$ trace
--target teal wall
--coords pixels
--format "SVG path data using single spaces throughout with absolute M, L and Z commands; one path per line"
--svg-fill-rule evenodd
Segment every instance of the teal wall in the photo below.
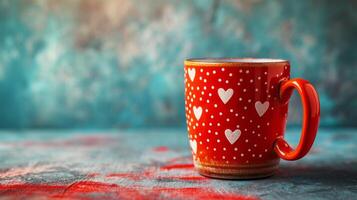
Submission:
M 357 1 L 343 1 L 303 0 L 295 1 L 271 0 L 267 1 L 259 0 L 245 1 L 173 0 L 92 0 L 34 1 L 0 0 L 0 128 L 121 128 L 168 127 L 185 127 L 183 93 L 183 60 L 188 57 L 268 57 L 289 59 L 292 64 L 292 76 L 306 78 L 316 85 L 321 98 L 322 114 L 321 125 L 326 126 L 357 126 L 357 41 Z M 291 124 L 300 124 L 300 100 L 296 97 L 292 102 L 289 120 Z

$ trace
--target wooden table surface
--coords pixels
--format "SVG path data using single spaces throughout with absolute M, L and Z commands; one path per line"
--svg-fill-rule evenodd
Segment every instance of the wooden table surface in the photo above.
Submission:
M 0 132 L 0 197 L 6 197 L 10 199 L 37 199 L 41 197 L 45 199 L 183 199 L 302 199 L 357 199 L 357 130 L 351 129 L 321 129 L 318 134 L 316 142 L 308 156 L 301 160 L 293 162 L 282 161 L 280 169 L 275 176 L 266 179 L 239 181 L 230 181 L 206 178 L 197 174 L 193 167 L 186 132 L 182 130 L 153 130 L 96 132 L 76 131 L 68 132 L 48 131 Z M 299 133 L 297 129 L 287 132 L 288 140 L 297 144 Z

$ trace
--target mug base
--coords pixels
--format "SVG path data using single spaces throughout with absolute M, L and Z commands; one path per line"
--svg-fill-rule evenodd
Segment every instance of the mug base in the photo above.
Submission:
M 229 179 L 233 180 L 238 179 L 242 180 L 245 179 L 255 179 L 266 178 L 272 176 L 277 171 L 279 163 L 279 160 L 265 164 L 255 165 L 230 166 L 225 166 L 209 165 L 196 162 L 194 163 L 196 168 L 201 175 L 212 178 L 225 179 Z

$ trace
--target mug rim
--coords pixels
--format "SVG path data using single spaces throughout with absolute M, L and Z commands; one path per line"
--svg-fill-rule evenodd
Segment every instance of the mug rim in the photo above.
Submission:
M 184 63 L 185 65 L 196 66 L 203 66 L 201 65 L 210 66 L 248 66 L 265 65 L 263 66 L 278 64 L 280 67 L 280 64 L 287 65 L 289 65 L 289 61 L 284 59 L 266 58 L 250 58 L 246 57 L 240 58 L 236 57 L 236 58 L 232 57 L 224 58 L 216 58 L 205 57 L 201 58 L 191 58 L 185 59 Z

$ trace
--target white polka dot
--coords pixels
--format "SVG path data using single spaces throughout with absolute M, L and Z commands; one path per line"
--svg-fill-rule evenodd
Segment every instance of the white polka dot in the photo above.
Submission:
M 214 86 L 211 86 L 211 89 L 214 89 Z
M 216 148 L 213 148 L 214 151 L 216 151 Z
M 205 109 L 206 112 L 208 112 L 208 109 Z
M 245 119 L 244 115 L 243 117 L 242 115 L 242 119 Z
M 208 142 L 211 140 L 207 139 L 207 143 Z
M 220 126 L 220 123 L 217 123 L 217 126 Z
M 251 152 L 251 149 L 248 149 L 248 152 Z
M 220 143 L 220 141 L 221 140 L 217 139 L 217 143 Z
M 232 77 L 234 75 L 231 73 L 229 73 L 229 76 Z
M 208 76 L 211 74 L 208 72 L 205 74 Z
M 238 149 L 239 148 L 234 148 L 234 151 L 237 151 Z
M 243 89 L 243 92 L 246 92 L 246 89 Z
M 213 70 L 213 74 L 216 74 L 216 72 L 217 71 Z
M 258 89 L 256 87 L 255 91 L 258 92 Z
M 271 123 L 267 122 L 267 126 L 271 125 L 269 124 Z
M 203 134 L 199 133 L 199 137 L 200 136 Z
M 214 107 L 217 108 L 219 106 L 216 104 L 214 104 Z
M 265 85 L 267 85 L 267 82 L 264 82 Z
M 261 80 L 261 78 L 262 77 L 258 76 L 258 80 Z
M 254 147 L 257 147 L 257 144 L 254 144 Z
M 246 74 L 250 73 L 249 72 L 249 70 L 246 70 Z
M 245 156 L 243 155 L 245 154 L 241 153 L 241 157 Z
M 235 116 L 238 116 L 238 113 L 236 113 Z
M 237 83 L 237 85 L 240 85 L 240 83 Z
M 266 152 L 269 150 L 267 149 L 263 150 Z
M 260 159 L 262 156 L 262 154 L 259 154 Z
M 211 130 L 208 130 L 208 133 L 211 133 Z
M 247 107 L 245 105 L 244 110 L 247 110 Z
M 239 101 L 242 101 L 242 98 L 239 98 Z
M 267 75 L 267 72 L 264 72 L 265 75 Z
M 201 140 L 199 143 L 202 144 L 203 144 Z
M 225 120 L 228 122 L 231 120 L 228 118 Z
M 211 101 L 208 100 L 205 102 L 209 103 Z
M 199 80 L 202 80 L 202 77 L 199 77 Z
M 210 116 L 212 120 L 214 117 L 213 115 Z
M 240 82 L 243 82 L 243 80 L 244 79 L 240 78 Z
M 199 100 L 202 101 L 202 97 L 200 97 Z
M 208 82 L 206 81 L 208 80 L 204 79 L 204 83 Z
M 206 90 L 207 88 L 205 85 L 203 89 Z
M 202 123 L 202 126 L 205 126 L 205 123 Z
M 224 82 L 227 84 L 230 82 L 227 80 Z
M 212 126 L 212 123 L 209 123 L 209 126 Z
M 221 112 L 219 112 L 219 115 L 222 116 L 224 114 Z
M 225 159 L 225 156 L 222 156 L 222 159 Z
M 221 71 L 225 71 L 225 68 L 221 68 Z
M 236 160 L 236 157 L 234 155 L 233 159 Z
M 238 128 L 241 126 L 237 125 L 235 126 Z
M 244 71 L 241 69 L 238 71 L 241 73 Z
M 257 125 L 257 128 L 260 128 L 260 125 Z
M 218 132 L 215 132 L 215 135 L 218 135 Z
M 255 157 L 255 154 L 252 154 L 252 157 Z
M 226 151 L 226 148 L 224 146 L 223 151 Z
M 200 72 L 203 72 L 203 69 L 200 69 Z
M 252 100 L 250 99 L 248 99 L 249 104 Z
M 219 77 L 218 82 L 221 82 L 223 80 L 220 78 Z
M 201 89 L 199 88 L 201 87 L 197 86 L 197 90 Z
M 247 138 L 245 141 L 247 144 L 249 142 Z
M 230 112 L 233 112 L 233 109 L 230 109 Z
M 209 93 L 209 96 L 212 96 L 212 93 Z
M 204 95 L 204 91 L 202 91 L 201 94 Z

